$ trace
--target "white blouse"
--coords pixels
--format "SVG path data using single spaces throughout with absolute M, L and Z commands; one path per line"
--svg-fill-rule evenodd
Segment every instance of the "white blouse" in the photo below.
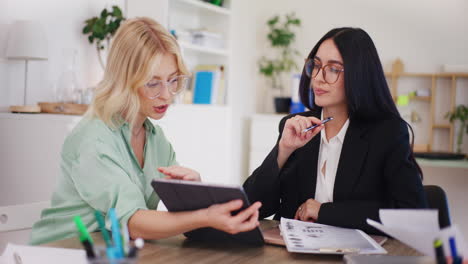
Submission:
M 333 202 L 333 196 L 334 186 L 336 175 L 338 165 L 344 140 L 349 124 L 349 118 L 347 120 L 337 135 L 328 141 L 327 140 L 325 129 L 321 130 L 321 138 L 319 152 L 317 172 L 317 178 L 315 196 L 315 200 L 321 203 Z M 323 120 L 323 113 L 322 118 Z

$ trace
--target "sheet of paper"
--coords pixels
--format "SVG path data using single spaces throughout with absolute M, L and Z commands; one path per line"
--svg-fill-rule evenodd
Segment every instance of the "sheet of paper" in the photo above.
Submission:
M 367 223 L 379 230 L 395 238 L 417 250 L 422 253 L 430 256 L 434 256 L 433 241 L 435 237 L 435 232 L 426 232 L 422 230 L 416 230 L 404 229 L 397 227 L 389 227 L 367 218 Z
M 438 238 L 442 240 L 444 247 L 445 254 L 450 255 L 449 243 L 448 241 L 449 237 L 454 237 L 457 243 L 457 249 L 460 255 L 466 255 L 468 252 L 464 238 L 456 226 L 456 225 L 440 230 L 438 223 L 438 216 L 436 210 L 423 210 L 417 209 L 413 210 L 405 209 L 382 209 L 379 211 L 382 224 L 367 218 L 368 224 L 402 242 L 424 254 L 433 257 L 435 256 L 433 244 L 434 240 Z
M 438 211 L 433 209 L 383 209 L 379 211 L 380 220 L 382 224 L 388 227 L 402 227 L 405 229 L 415 229 L 424 230 L 430 232 L 435 232 L 439 231 Z
M 30 246 L 16 245 L 11 243 L 7 245 L 7 246 L 1 258 L 3 258 L 6 262 L 6 264 L 15 264 L 19 263 L 26 264 L 35 264 L 39 263 L 56 264 L 64 264 L 62 263 L 71 264 L 86 264 L 87 262 L 86 255 L 84 250 L 72 249 L 50 248 L 51 247 Z
M 14 264 L 14 263 L 10 261 L 9 263 L 6 258 L 7 257 L 0 256 L 0 264 Z
M 313 223 L 283 218 L 281 218 L 281 229 L 286 246 L 289 252 L 308 253 L 335 254 L 357 253 L 360 254 L 385 254 L 388 252 L 362 231 L 354 229 L 348 229 Z

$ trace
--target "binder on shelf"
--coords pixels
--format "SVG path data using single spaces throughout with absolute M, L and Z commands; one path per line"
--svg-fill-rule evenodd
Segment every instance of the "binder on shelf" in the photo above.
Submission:
M 209 71 L 199 71 L 195 73 L 194 95 L 193 102 L 195 104 L 210 104 L 212 99 L 213 82 L 214 76 L 213 78 L 214 73 Z
M 225 103 L 225 96 L 224 73 L 224 67 L 217 65 L 200 65 L 195 68 L 193 90 L 193 103 L 196 104 L 221 104 L 221 105 Z

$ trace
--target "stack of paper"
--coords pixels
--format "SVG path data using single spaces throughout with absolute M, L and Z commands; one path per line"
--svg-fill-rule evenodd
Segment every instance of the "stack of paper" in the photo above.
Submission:
M 430 256 L 435 256 L 433 244 L 435 239 L 438 238 L 442 240 L 444 247 L 444 251 L 448 257 L 450 250 L 448 240 L 449 236 L 455 238 L 459 255 L 464 255 L 468 252 L 464 239 L 455 224 L 450 227 L 440 230 L 438 220 L 438 210 L 404 209 L 381 209 L 379 213 L 382 224 L 367 218 L 368 224 L 397 239 L 424 254 Z
M 319 224 L 283 218 L 281 218 L 281 229 L 288 252 L 307 253 L 330 254 L 345 254 L 349 253 L 358 254 L 387 254 L 386 250 L 366 234 L 359 230 L 342 228 Z
M 56 264 L 54 263 L 61 264 L 65 263 L 68 264 L 86 264 L 87 262 L 86 255 L 84 250 L 68 249 L 55 248 L 34 246 L 25 246 L 12 244 L 8 244 L 3 254 L 0 258 L 0 264 L 34 264 L 39 263 Z

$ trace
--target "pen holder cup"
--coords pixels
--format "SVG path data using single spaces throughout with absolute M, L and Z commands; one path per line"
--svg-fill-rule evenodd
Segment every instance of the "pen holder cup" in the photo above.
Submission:
M 88 264 L 136 264 L 138 259 L 136 258 L 138 257 L 130 258 L 110 259 L 107 257 L 106 252 L 106 247 L 95 246 L 95 252 L 96 258 L 92 259 L 88 258 Z

